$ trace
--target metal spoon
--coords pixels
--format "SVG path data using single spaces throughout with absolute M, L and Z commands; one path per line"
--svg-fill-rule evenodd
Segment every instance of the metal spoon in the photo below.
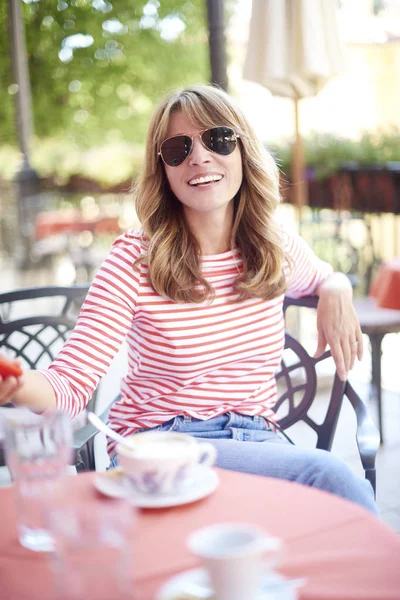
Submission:
M 132 449 L 133 447 L 129 440 L 117 433 L 105 424 L 94 412 L 88 411 L 87 417 L 91 424 L 95 427 L 100 431 L 104 433 L 109 437 L 122 444 L 123 445 Z

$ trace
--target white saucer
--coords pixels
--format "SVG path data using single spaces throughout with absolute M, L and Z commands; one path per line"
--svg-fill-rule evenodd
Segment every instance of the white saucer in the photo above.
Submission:
M 104 495 L 114 498 L 126 498 L 132 495 L 132 490 L 129 486 L 124 475 L 123 470 L 119 467 L 103 472 L 97 473 L 94 480 L 94 484 L 97 490 Z
M 156 495 L 133 491 L 126 479 L 121 471 L 119 477 L 111 476 L 112 470 L 105 473 L 99 474 L 95 477 L 94 483 L 97 490 L 105 495 L 116 498 L 131 497 L 133 504 L 141 508 L 160 508 L 171 507 L 190 503 L 205 497 L 212 493 L 217 487 L 219 483 L 219 479 L 216 471 L 207 466 L 199 465 L 193 467 L 187 479 L 176 493 Z
M 186 571 L 169 580 L 162 588 L 157 595 L 156 600 L 187 600 L 192 600 L 216 600 L 209 583 L 207 572 L 201 568 Z M 297 588 L 304 584 L 305 580 L 290 580 L 276 573 L 269 572 L 266 576 L 256 600 L 298 600 Z

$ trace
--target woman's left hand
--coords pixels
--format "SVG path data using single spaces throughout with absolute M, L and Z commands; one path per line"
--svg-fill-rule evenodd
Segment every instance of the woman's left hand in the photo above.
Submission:
M 362 361 L 363 351 L 363 344 L 361 328 L 352 301 L 352 288 L 346 276 L 340 273 L 333 273 L 318 288 L 319 299 L 317 313 L 318 344 L 314 357 L 320 356 L 325 350 L 327 345 L 329 345 L 336 367 L 339 378 L 343 381 L 347 379 L 349 371 L 353 368 L 356 358 Z

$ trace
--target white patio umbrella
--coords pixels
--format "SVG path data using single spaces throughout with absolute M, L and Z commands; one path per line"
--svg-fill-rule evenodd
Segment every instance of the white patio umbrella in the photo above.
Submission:
M 337 0 L 253 0 L 249 38 L 243 74 L 244 78 L 258 83 L 266 87 L 275 95 L 293 98 L 295 114 L 295 141 L 291 173 L 295 202 L 300 214 L 302 206 L 307 202 L 307 194 L 304 170 L 304 157 L 299 122 L 299 102 L 301 98 L 316 95 L 333 76 L 339 73 L 342 67 L 342 57 L 337 24 Z

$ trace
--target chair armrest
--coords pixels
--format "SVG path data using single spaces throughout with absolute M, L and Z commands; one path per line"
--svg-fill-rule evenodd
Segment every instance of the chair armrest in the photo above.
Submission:
M 375 470 L 375 463 L 376 457 L 380 444 L 380 436 L 377 428 L 368 413 L 365 404 L 355 391 L 349 382 L 346 383 L 345 393 L 352 405 L 356 414 L 357 424 L 356 438 L 360 456 L 364 470 Z
M 291 298 L 285 295 L 283 306 L 284 313 L 289 306 L 294 306 L 310 308 L 317 308 L 318 304 L 319 297 L 315 295 L 313 296 L 307 296 L 300 298 Z

